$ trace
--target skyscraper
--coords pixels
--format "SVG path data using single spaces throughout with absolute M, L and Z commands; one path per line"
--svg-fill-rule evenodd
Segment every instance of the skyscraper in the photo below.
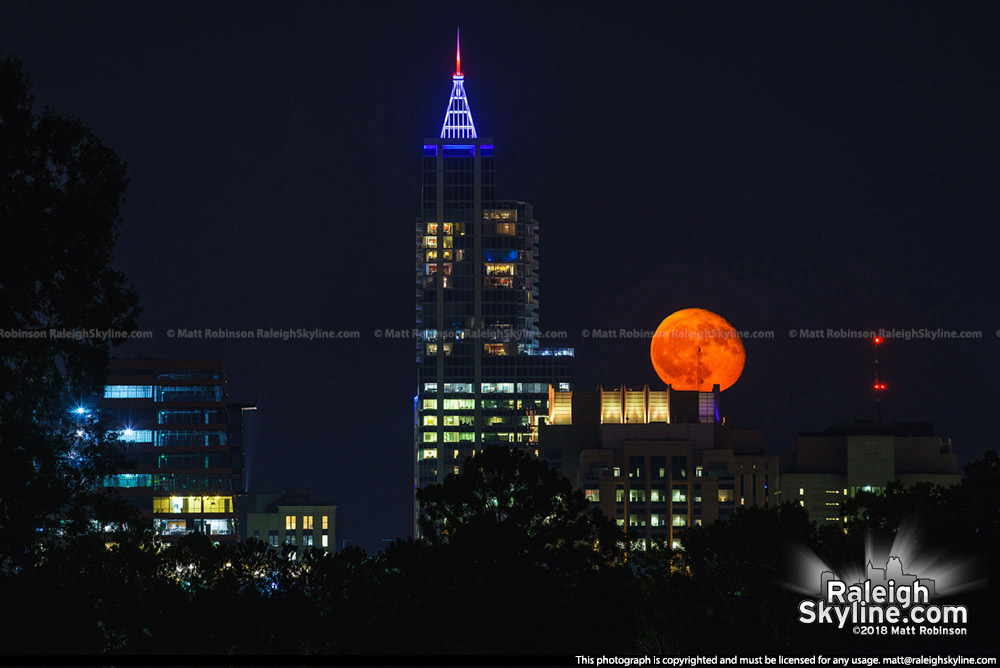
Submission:
M 495 443 L 533 450 L 538 416 L 547 416 L 548 384 L 568 390 L 572 381 L 573 349 L 541 349 L 538 322 L 538 227 L 530 203 L 496 198 L 494 140 L 479 137 L 466 93 L 458 45 L 450 98 L 439 137 L 423 141 L 421 215 L 416 224 L 416 307 L 418 387 L 415 399 L 415 488 L 442 481 L 448 474 L 459 471 L 465 456 Z

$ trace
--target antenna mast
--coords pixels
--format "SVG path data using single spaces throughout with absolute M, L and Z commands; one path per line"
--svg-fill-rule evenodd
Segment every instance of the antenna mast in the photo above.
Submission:
M 880 347 L 883 342 L 882 336 L 877 336 L 873 339 L 874 349 L 874 387 L 876 410 L 877 425 L 881 427 L 882 423 L 881 401 L 883 392 L 886 388 L 886 385 L 880 381 L 879 377 L 880 363 Z

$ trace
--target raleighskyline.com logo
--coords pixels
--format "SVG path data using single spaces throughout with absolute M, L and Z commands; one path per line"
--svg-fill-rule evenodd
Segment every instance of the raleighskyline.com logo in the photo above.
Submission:
M 875 568 L 869 560 L 865 581 L 850 583 L 837 579 L 832 571 L 823 572 L 821 580 L 822 599 L 804 599 L 798 604 L 799 622 L 806 624 L 836 625 L 839 629 L 852 624 L 855 635 L 965 635 L 968 621 L 968 611 L 965 605 L 938 605 L 929 603 L 935 596 L 935 581 L 904 573 L 901 559 L 890 556 L 884 569 Z M 942 624 L 950 626 L 933 626 Z

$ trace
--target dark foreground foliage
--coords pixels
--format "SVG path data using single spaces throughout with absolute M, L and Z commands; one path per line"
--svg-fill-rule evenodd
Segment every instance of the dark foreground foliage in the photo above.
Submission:
M 848 630 L 800 624 L 797 605 L 805 596 L 785 588 L 795 564 L 786 559 L 786 545 L 805 547 L 831 566 L 843 555 L 860 562 L 869 530 L 891 529 L 906 517 L 933 523 L 948 537 L 946 559 L 958 553 L 996 556 L 998 503 L 988 491 L 998 489 L 1000 470 L 995 452 L 967 467 L 964 483 L 951 489 L 926 486 L 890 488 L 884 496 L 859 496 L 848 508 L 854 517 L 848 532 L 818 530 L 795 505 L 739 510 L 730 521 L 688 529 L 683 552 L 660 549 L 629 554 L 601 545 L 600 535 L 614 526 L 576 500 L 577 493 L 524 455 L 499 449 L 482 458 L 468 475 L 491 478 L 493 488 L 452 477 L 446 485 L 428 490 L 428 539 L 398 541 L 374 557 L 352 546 L 331 557 L 315 550 L 297 560 L 256 540 L 234 546 L 215 546 L 205 536 L 191 535 L 175 547 L 163 547 L 143 531 L 81 536 L 47 552 L 33 567 L 2 576 L 6 602 L 20 612 L 7 624 L 7 653 L 239 654 L 494 654 L 577 653 L 674 655 L 683 654 L 971 654 L 990 650 L 990 625 L 998 608 L 983 589 L 942 600 L 969 606 L 969 636 L 858 638 Z M 497 514 L 497 502 L 512 512 Z

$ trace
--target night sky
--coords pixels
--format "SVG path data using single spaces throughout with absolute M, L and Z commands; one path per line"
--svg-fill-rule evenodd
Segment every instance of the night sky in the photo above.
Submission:
M 416 382 L 413 341 L 376 339 L 374 329 L 414 327 L 414 222 L 419 213 L 421 142 L 439 133 L 451 86 L 455 28 L 460 25 L 466 87 L 479 135 L 495 138 L 498 197 L 531 201 L 540 224 L 540 327 L 569 334 L 546 345 L 576 347 L 577 387 L 659 384 L 649 362 L 648 341 L 583 338 L 582 329 L 651 329 L 677 308 L 703 307 L 723 315 L 739 330 L 774 330 L 772 340 L 744 340 L 748 360 L 741 381 L 722 395 L 722 412 L 736 426 L 763 427 L 769 450 L 789 451 L 795 434 L 857 417 L 874 418 L 870 341 L 791 339 L 788 330 L 910 328 L 982 331 L 981 341 L 887 340 L 882 356 L 886 420 L 933 420 L 937 434 L 953 440 L 962 464 L 999 445 L 993 410 L 1000 376 L 996 272 L 1000 171 L 1000 6 L 995 3 L 661 3 L 654 14 L 645 6 L 532 3 L 167 3 L 5 3 L 0 6 L 0 49 L 24 60 L 39 104 L 79 117 L 127 161 L 130 180 L 116 260 L 143 299 L 140 326 L 155 338 L 120 347 L 117 354 L 224 360 L 232 400 L 257 402 L 248 448 L 250 491 L 309 486 L 313 498 L 338 504 L 337 537 L 374 551 L 412 530 L 412 403 Z M 358 330 L 359 340 L 296 341 L 177 340 L 165 333 L 180 328 Z

